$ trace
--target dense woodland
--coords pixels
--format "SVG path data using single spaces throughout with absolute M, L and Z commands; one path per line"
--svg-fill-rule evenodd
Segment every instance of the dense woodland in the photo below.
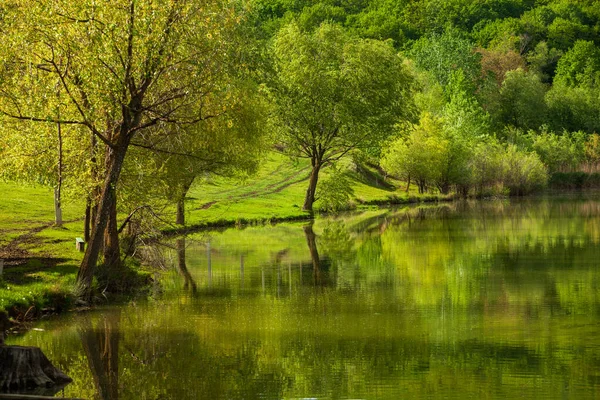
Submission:
M 122 268 L 119 239 L 131 218 L 116 218 L 148 208 L 177 207 L 176 222 L 184 225 L 184 198 L 192 185 L 210 175 L 238 177 L 254 173 L 267 150 L 309 159 L 311 167 L 303 209 L 311 212 L 321 190 L 324 198 L 338 205 L 352 193 L 344 189 L 344 167 L 366 163 L 425 192 L 432 191 L 470 196 L 528 193 L 545 187 L 550 179 L 600 181 L 596 173 L 600 155 L 600 4 L 595 1 L 334 0 L 321 2 L 295 0 L 179 1 L 113 0 L 106 2 L 9 0 L 0 5 L 0 157 L 0 174 L 6 179 L 41 183 L 55 188 L 58 215 L 62 195 L 87 202 L 85 229 L 88 244 L 78 280 L 82 294 L 89 293 L 98 260 L 115 273 Z M 320 172 L 326 167 L 335 178 L 319 184 Z

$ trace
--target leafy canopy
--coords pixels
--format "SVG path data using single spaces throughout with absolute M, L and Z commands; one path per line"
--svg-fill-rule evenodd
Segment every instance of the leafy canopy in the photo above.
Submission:
M 411 100 L 412 78 L 391 45 L 380 41 L 354 38 L 338 26 L 326 23 L 311 33 L 302 32 L 298 25 L 292 23 L 284 27 L 275 37 L 273 49 L 276 77 L 268 91 L 275 105 L 275 116 L 274 121 L 291 153 L 325 163 L 334 161 L 351 149 L 373 147 L 390 134 L 392 128 L 398 121 L 411 115 L 412 111 Z

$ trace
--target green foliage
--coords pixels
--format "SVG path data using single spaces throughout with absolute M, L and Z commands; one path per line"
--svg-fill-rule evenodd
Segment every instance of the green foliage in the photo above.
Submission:
M 540 80 L 545 83 L 548 83 L 555 74 L 555 71 L 558 61 L 564 53 L 557 49 L 548 46 L 547 42 L 541 41 L 536 45 L 534 49 L 527 54 L 527 59 L 530 71 L 540 76 Z
M 407 138 L 399 138 L 390 144 L 381 161 L 382 167 L 391 174 L 395 174 L 407 180 L 411 178 L 418 183 L 420 193 L 434 184 L 442 193 L 448 193 L 452 187 L 466 197 L 473 188 L 477 196 L 502 192 L 504 186 L 514 195 L 527 194 L 545 187 L 547 180 L 546 167 L 535 152 L 526 151 L 514 144 L 503 145 L 491 137 L 485 134 L 487 119 L 484 113 L 475 106 L 474 100 L 458 96 L 448 106 L 444 118 L 437 118 L 427 114 L 423 115 L 419 124 L 409 134 Z M 577 142 L 573 149 L 583 149 L 582 142 Z M 584 137 L 580 134 L 572 136 L 580 139 Z M 519 141 L 522 134 L 517 132 L 516 136 Z
M 504 158 L 503 160 L 504 149 L 498 141 L 492 138 L 488 137 L 476 143 L 472 149 L 472 157 L 469 161 L 469 165 L 471 174 L 471 183 L 477 196 L 494 195 L 500 194 L 501 189 L 504 176 L 503 172 Z
M 581 172 L 556 172 L 551 175 L 549 181 L 549 187 L 556 189 L 567 189 L 571 190 L 575 189 L 579 190 L 584 189 L 600 189 L 600 173 L 587 173 L 579 171 Z
M 344 24 L 347 16 L 344 8 L 323 3 L 317 3 L 313 5 L 305 7 L 299 15 L 298 14 L 297 21 L 298 25 L 305 31 L 312 30 L 317 28 L 324 22 Z
M 576 132 L 572 133 L 564 132 L 560 135 L 550 132 L 543 131 L 539 133 L 531 132 L 532 138 L 532 149 L 539 155 L 542 162 L 547 166 L 550 173 L 558 171 L 571 171 L 579 167 L 584 160 L 585 156 L 585 152 L 586 134 L 582 132 Z
M 473 29 L 472 35 L 478 45 L 483 47 L 490 48 L 496 47 L 501 44 L 505 46 L 507 45 L 511 48 L 516 47 L 520 44 L 520 40 L 519 36 L 523 33 L 523 27 L 521 21 L 517 18 L 508 18 L 504 19 L 489 20 L 485 19 L 478 22 Z
M 556 82 L 564 86 L 571 87 L 579 87 L 596 88 L 600 86 L 600 48 L 595 45 L 592 41 L 586 41 L 578 40 L 572 48 L 570 48 L 558 62 L 556 72 Z
M 420 193 L 424 193 L 428 186 L 432 185 L 441 177 L 442 161 L 448 147 L 448 143 L 443 137 L 443 120 L 426 113 L 421 116 L 420 123 L 413 128 L 407 138 L 398 138 L 388 145 L 382 156 L 381 165 L 387 172 L 407 180 L 412 180 L 416 182 Z
M 500 89 L 500 109 L 497 116 L 504 124 L 508 124 L 525 129 L 536 129 L 545 123 L 547 116 L 547 107 L 545 101 L 546 87 L 540 80 L 539 76 L 524 71 L 522 69 L 506 72 L 506 77 Z
M 520 150 L 516 145 L 510 144 L 506 148 L 503 157 L 503 183 L 505 187 L 509 189 L 511 195 L 523 195 L 531 193 L 546 186 L 548 180 L 548 176 L 546 168 L 537 153 Z
M 393 40 L 396 47 L 401 47 L 406 45 L 407 38 L 417 38 L 417 33 L 410 26 L 410 22 L 403 15 L 407 2 L 394 0 L 376 0 L 368 2 L 368 6 L 359 13 L 348 16 L 348 26 L 351 30 L 364 37 L 382 40 L 390 39 Z
M 444 87 L 449 84 L 452 74 L 459 69 L 463 71 L 465 77 L 468 81 L 475 82 L 480 75 L 480 66 L 479 61 L 480 55 L 474 51 L 474 47 L 470 40 L 463 34 L 459 31 L 455 29 L 447 29 L 441 34 L 433 34 L 422 38 L 415 42 L 409 54 L 415 61 L 417 66 L 421 69 L 429 72 L 435 77 L 436 81 Z
M 594 35 L 590 27 L 579 22 L 559 17 L 555 19 L 548 27 L 548 37 L 547 35 L 548 44 L 553 48 L 564 51 L 568 50 L 577 41 L 591 39 Z
M 546 101 L 548 106 L 549 122 L 553 130 L 558 131 L 564 130 L 569 131 L 575 131 L 582 130 L 588 133 L 600 132 L 600 98 L 600 88 L 574 87 L 566 86 L 558 81 L 546 95 Z
M 437 185 L 442 193 L 448 193 L 451 186 L 455 186 L 465 193 L 472 184 L 472 168 L 469 161 L 473 158 L 473 146 L 489 133 L 489 117 L 484 111 L 474 97 L 468 95 L 467 91 L 461 88 L 460 79 L 456 82 L 451 98 L 444 111 L 444 128 L 443 135 L 446 145 L 442 159 L 441 174 Z
M 585 145 L 585 157 L 586 161 L 592 164 L 596 164 L 600 163 L 600 135 L 596 133 L 588 136 Z
M 323 24 L 312 34 L 303 33 L 296 24 L 289 24 L 277 35 L 273 49 L 278 78 L 269 92 L 276 108 L 276 122 L 284 134 L 285 141 L 295 153 L 310 156 L 308 146 L 323 145 L 325 159 L 330 159 L 354 147 L 371 147 L 388 135 L 390 127 L 404 116 L 410 116 L 410 102 L 411 78 L 389 44 L 377 41 L 355 39 L 345 33 L 341 28 L 328 24 Z M 317 135 L 314 142 L 311 135 Z
M 420 90 L 416 91 L 414 97 L 415 104 L 418 110 L 436 115 L 440 115 L 442 114 L 447 102 L 442 85 L 438 83 L 434 77 L 425 71 L 420 71 L 415 67 L 414 63 L 410 63 L 409 66 L 413 75 L 416 77 L 417 86 Z
M 317 192 L 318 202 L 318 208 L 321 210 L 331 212 L 336 212 L 342 210 L 349 209 L 351 205 L 350 202 L 354 195 L 355 194 L 352 185 L 352 183 L 344 171 L 334 168 L 326 179 L 323 180 Z

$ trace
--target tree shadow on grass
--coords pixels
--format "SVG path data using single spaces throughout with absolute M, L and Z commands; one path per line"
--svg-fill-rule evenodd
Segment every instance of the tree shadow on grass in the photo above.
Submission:
M 396 188 L 393 184 L 389 183 L 379 170 L 372 168 L 372 169 L 360 164 L 356 164 L 356 171 L 351 172 L 352 177 L 358 181 L 359 181 L 368 186 L 382 190 L 392 192 L 396 190 Z
M 22 285 L 38 282 L 44 279 L 38 274 L 50 274 L 56 276 L 63 276 L 76 274 L 78 270 L 78 266 L 71 264 L 65 264 L 70 260 L 66 258 L 38 257 L 23 257 L 21 258 L 9 258 L 4 260 L 4 273 L 2 277 L 6 282 Z

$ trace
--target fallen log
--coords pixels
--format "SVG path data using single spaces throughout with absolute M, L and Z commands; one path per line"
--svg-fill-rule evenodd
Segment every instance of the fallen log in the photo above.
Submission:
M 52 365 L 52 364 L 39 348 L 35 347 L 11 346 L 0 346 L 0 392 L 5 391 L 11 391 L 17 389 L 26 389 L 38 387 L 50 387 L 67 383 L 73 380 L 69 377 Z

